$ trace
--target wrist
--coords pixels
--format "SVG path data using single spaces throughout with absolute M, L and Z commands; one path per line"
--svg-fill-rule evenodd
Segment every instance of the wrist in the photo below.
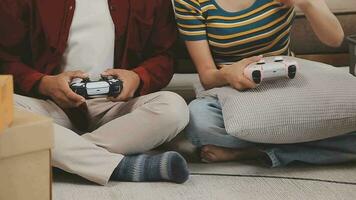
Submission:
M 40 95 L 47 96 L 49 96 L 47 91 L 46 86 L 48 85 L 48 81 L 50 77 L 49 75 L 44 75 L 46 76 L 43 76 L 39 82 L 37 89 L 37 93 Z
M 229 66 L 225 66 L 223 67 L 219 70 L 217 71 L 219 72 L 222 79 L 223 81 L 224 79 L 225 84 L 227 84 L 229 79 L 228 76 L 229 78 L 230 74 L 229 69 L 228 71 Z
M 135 82 L 135 85 L 134 96 L 139 96 L 139 94 L 142 88 L 143 83 L 140 77 L 136 72 L 132 71 L 133 73 L 134 78 Z

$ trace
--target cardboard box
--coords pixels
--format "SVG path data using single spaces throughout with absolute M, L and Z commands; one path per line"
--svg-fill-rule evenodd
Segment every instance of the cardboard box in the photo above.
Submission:
M 53 125 L 51 119 L 21 110 L 15 110 L 14 119 L 13 124 L 0 135 L 0 200 L 51 200 L 51 158 L 50 150 L 53 146 Z
M 0 135 L 4 130 L 4 129 L 10 125 L 12 123 L 13 119 L 13 80 L 12 76 L 6 75 L 0 75 Z

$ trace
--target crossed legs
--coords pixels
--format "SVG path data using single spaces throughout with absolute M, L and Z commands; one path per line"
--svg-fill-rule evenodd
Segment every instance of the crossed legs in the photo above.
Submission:
M 50 100 L 43 100 L 15 95 L 15 105 L 19 108 L 50 117 L 54 120 L 54 126 L 55 146 L 52 153 L 53 165 L 66 171 L 72 173 L 77 174 L 89 180 L 103 185 L 108 182 L 113 172 L 125 155 L 141 153 L 156 147 L 172 139 L 185 127 L 188 122 L 189 115 L 187 106 L 182 98 L 175 94 L 170 92 L 159 92 L 140 97 L 127 102 L 120 102 L 116 103 L 110 102 L 105 99 L 94 99 L 87 102 L 89 113 L 91 127 L 91 131 L 81 136 L 77 134 L 69 119 L 63 111 L 55 103 Z
M 267 162 L 273 167 L 285 166 L 293 162 L 302 162 L 314 164 L 329 164 L 356 161 L 356 133 L 352 133 L 337 137 L 318 141 L 296 144 L 277 145 L 267 144 L 257 144 L 241 140 L 228 134 L 225 129 L 221 107 L 216 98 L 204 98 L 197 99 L 190 103 L 189 107 L 190 111 L 190 121 L 185 131 L 191 142 L 196 146 L 201 148 L 201 157 L 203 161 L 210 162 L 229 161 L 247 159 L 267 159 Z

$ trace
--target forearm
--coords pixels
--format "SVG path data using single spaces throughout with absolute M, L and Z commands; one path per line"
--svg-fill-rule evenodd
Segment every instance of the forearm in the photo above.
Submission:
M 308 0 L 302 2 L 304 3 L 298 6 L 305 14 L 312 27 L 313 30 L 317 36 L 321 41 L 327 45 L 331 46 L 336 47 L 340 46 L 343 41 L 344 37 L 344 33 L 340 23 L 334 14 L 330 10 L 324 0 Z
M 173 76 L 173 67 L 174 63 L 172 50 L 173 46 L 177 39 L 177 29 L 175 24 L 175 20 L 172 6 L 170 1 L 160 0 L 155 1 L 154 7 L 157 7 L 155 18 L 155 22 L 151 32 L 149 42 L 146 44 L 144 56 L 146 58 L 145 61 L 135 68 L 133 71 L 138 74 L 141 80 L 141 87 L 139 93 L 143 95 L 161 90 L 163 88 L 168 85 Z M 147 4 L 151 6 L 148 2 Z
M 29 96 L 35 95 L 34 90 L 35 85 L 39 82 L 44 75 L 44 74 L 41 73 L 29 67 L 22 63 L 14 62 L 10 63 L 5 63 L 1 64 L 0 69 L 1 67 L 0 74 L 10 74 L 14 76 L 14 80 L 16 88 L 17 89 L 22 93 L 26 95 L 31 95 Z
M 45 75 L 24 63 L 22 59 L 23 47 L 27 45 L 29 36 L 28 35 L 29 31 L 26 29 L 30 26 L 22 15 L 24 13 L 28 13 L 31 11 L 27 10 L 26 2 L 24 1 L 3 0 L 0 4 L 0 74 L 10 74 L 14 76 L 14 79 L 16 90 L 21 92 L 27 95 L 32 95 L 34 88 L 38 81 Z
M 161 90 L 163 88 L 168 85 L 173 76 L 173 58 L 167 53 L 162 54 L 158 55 L 151 58 L 142 63 L 143 64 L 132 70 L 138 74 L 142 83 L 140 90 L 140 95 L 144 95 Z
M 228 83 L 225 77 L 226 77 L 226 75 L 225 70 L 221 69 L 210 69 L 205 71 L 203 72 L 205 73 L 199 73 L 200 79 L 202 84 L 205 89 L 211 89 L 216 87 L 220 87 L 228 85 Z

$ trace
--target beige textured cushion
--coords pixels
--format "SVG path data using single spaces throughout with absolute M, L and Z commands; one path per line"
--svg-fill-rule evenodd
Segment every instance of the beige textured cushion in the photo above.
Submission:
M 293 80 L 283 79 L 263 83 L 256 89 L 240 92 L 229 87 L 216 88 L 211 90 L 200 92 L 198 96 L 217 96 L 221 104 L 226 130 L 229 134 L 244 140 L 253 142 L 277 144 L 305 142 L 318 140 L 336 136 L 356 131 L 356 78 L 344 70 L 320 63 L 299 59 L 298 60 L 300 67 L 297 77 Z

